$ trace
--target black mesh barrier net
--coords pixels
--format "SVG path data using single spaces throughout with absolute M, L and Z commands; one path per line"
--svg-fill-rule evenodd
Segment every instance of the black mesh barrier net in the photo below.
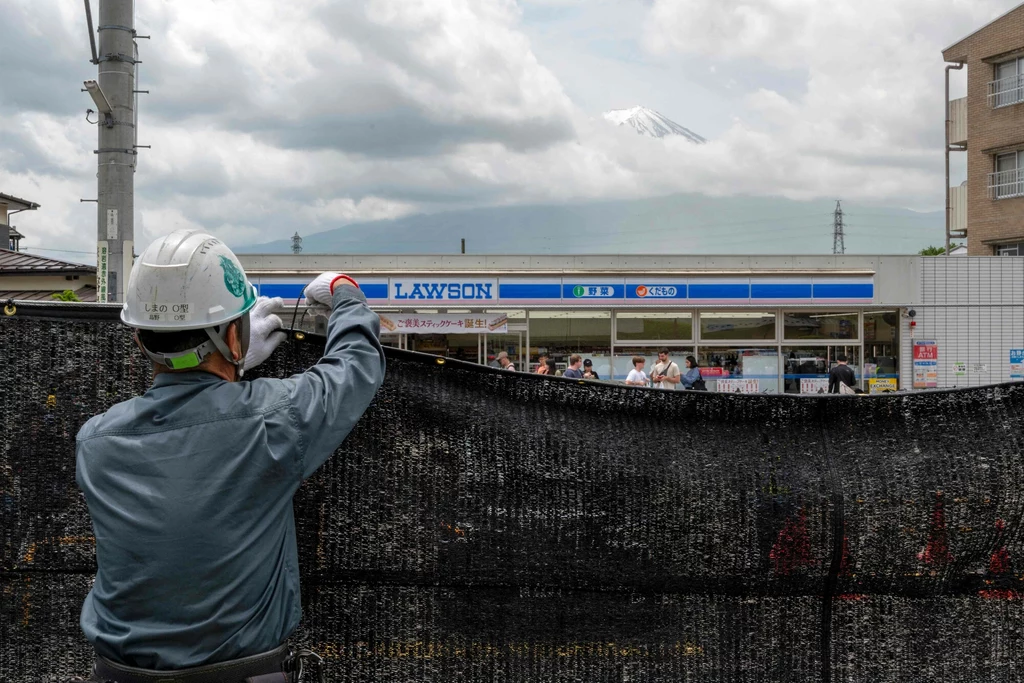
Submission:
M 1024 385 L 1007 385 L 959 391 L 866 397 L 748 396 L 661 392 L 508 373 L 391 350 L 386 383 L 366 415 L 332 460 L 301 488 L 295 500 L 305 615 L 297 637 L 324 655 L 331 681 L 879 681 L 1024 681 L 1024 607 L 1022 517 L 1024 510 Z M 120 323 L 84 318 L 74 309 L 25 309 L 0 320 L 0 419 L 0 681 L 47 681 L 87 671 L 92 653 L 78 629 L 78 613 L 96 566 L 90 520 L 74 480 L 74 437 L 87 418 L 148 388 L 149 367 Z M 279 376 L 302 370 L 318 360 L 323 339 L 288 340 L 259 372 Z

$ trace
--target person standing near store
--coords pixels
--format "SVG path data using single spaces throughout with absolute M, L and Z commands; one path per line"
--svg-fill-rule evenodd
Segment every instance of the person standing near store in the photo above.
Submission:
M 549 374 L 548 369 L 547 363 L 549 356 L 543 353 L 539 355 L 539 364 L 536 370 L 536 374 L 543 374 L 541 375 Z
M 506 351 L 500 351 L 497 356 L 497 361 L 502 370 L 516 371 L 514 365 L 510 360 Z
M 631 359 L 634 367 L 628 374 L 624 384 L 631 386 L 647 386 L 649 382 L 649 378 L 644 371 L 645 359 L 639 356 L 636 356 Z
M 658 350 L 658 362 L 654 366 L 651 378 L 655 388 L 670 390 L 674 390 L 680 381 L 681 375 L 678 365 L 669 358 L 669 350 L 664 347 Z
M 848 358 L 844 355 L 840 355 L 836 357 L 837 363 L 829 372 L 829 389 L 828 393 L 833 394 L 846 393 L 841 390 L 841 384 L 851 388 L 855 385 L 856 379 L 853 369 L 848 366 Z
M 583 364 L 583 379 L 599 380 L 600 378 L 597 372 L 593 368 L 593 364 L 591 359 L 586 359 Z
M 694 389 L 695 383 L 698 383 L 698 388 L 704 384 L 698 382 L 702 377 L 696 359 L 691 355 L 686 357 L 685 361 L 686 371 L 680 379 L 684 389 L 689 390 Z
M 580 369 L 582 365 L 582 360 L 581 356 L 577 354 L 572 354 L 569 359 L 569 366 L 562 376 L 573 379 L 583 379 L 583 373 Z

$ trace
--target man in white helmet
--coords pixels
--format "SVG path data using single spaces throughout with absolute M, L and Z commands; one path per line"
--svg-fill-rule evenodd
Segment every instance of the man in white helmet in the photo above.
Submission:
M 220 240 L 200 232 L 182 229 L 154 242 L 139 258 L 131 271 L 121 319 L 135 329 L 140 348 L 153 361 L 154 385 L 143 395 L 119 404 L 84 424 L 77 439 L 77 482 L 84 493 L 95 531 L 98 572 L 82 610 L 81 627 L 97 653 L 92 680 L 126 683 L 173 681 L 294 681 L 295 660 L 285 643 L 301 619 L 300 589 L 292 498 L 298 487 L 330 457 L 357 422 L 383 381 L 386 362 L 379 341 L 379 321 L 351 277 L 324 272 L 305 288 L 306 304 L 330 307 L 326 349 L 320 362 L 305 372 L 286 379 L 240 381 L 243 371 L 264 361 L 285 337 L 272 300 L 258 299 L 234 254 Z

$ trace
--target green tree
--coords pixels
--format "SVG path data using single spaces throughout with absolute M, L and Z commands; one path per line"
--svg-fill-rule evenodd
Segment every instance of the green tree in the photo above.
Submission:
M 71 290 L 64 290 L 63 292 L 57 293 L 52 294 L 52 298 L 55 300 L 67 302 L 81 302 L 80 298 Z
M 927 256 L 940 256 L 945 254 L 945 250 L 944 247 L 929 246 L 920 251 L 918 255 Z M 962 245 L 958 244 L 951 244 L 950 247 L 951 251 Z

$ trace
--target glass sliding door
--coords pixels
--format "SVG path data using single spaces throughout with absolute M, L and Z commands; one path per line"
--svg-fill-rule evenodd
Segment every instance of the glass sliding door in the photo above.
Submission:
M 808 394 L 827 393 L 829 372 L 837 363 L 840 356 L 845 357 L 849 365 L 854 371 L 859 386 L 861 382 L 860 345 L 835 345 L 833 346 L 784 346 L 782 350 L 784 370 L 783 381 L 785 393 Z

